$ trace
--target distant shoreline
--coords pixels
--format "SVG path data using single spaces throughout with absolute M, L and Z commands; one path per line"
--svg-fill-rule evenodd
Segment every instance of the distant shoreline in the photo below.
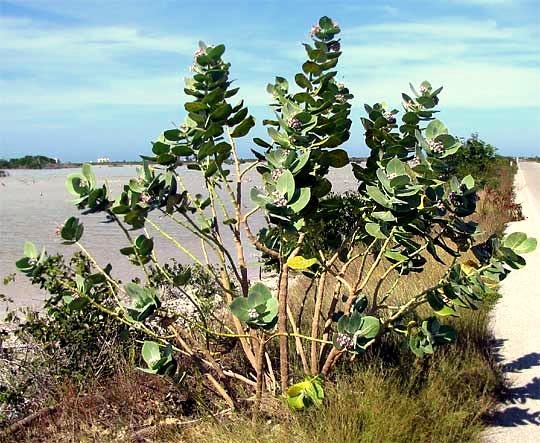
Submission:
M 113 167 L 124 166 L 139 166 L 143 164 L 143 162 L 131 161 L 121 161 L 119 162 L 98 163 L 94 162 L 77 162 L 55 163 L 46 165 L 42 167 L 25 167 L 21 166 L 13 167 L 3 167 L 0 169 L 6 171 L 10 170 L 31 169 L 39 170 L 60 169 L 78 168 L 82 166 L 84 163 L 88 163 L 94 166 L 109 166 Z

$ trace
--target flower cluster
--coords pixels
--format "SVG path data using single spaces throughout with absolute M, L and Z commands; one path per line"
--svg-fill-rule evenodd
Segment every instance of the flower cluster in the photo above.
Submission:
M 301 121 L 295 118 L 291 118 L 288 122 L 288 125 L 292 128 L 296 130 L 300 129 L 302 126 L 302 125 Z
M 431 151 L 439 154 L 444 152 L 445 148 L 444 149 L 444 145 L 442 142 L 433 140 L 431 140 L 428 142 L 428 146 Z
M 354 343 L 350 336 L 347 334 L 343 333 L 339 333 L 336 338 L 336 343 L 343 349 L 351 349 L 354 347 Z
M 460 201 L 460 198 L 458 194 L 456 192 L 452 191 L 448 194 L 448 195 L 450 202 L 455 205 L 456 203 L 457 205 Z
M 384 116 L 387 121 L 392 124 L 396 122 L 396 119 L 393 113 L 391 112 L 385 112 Z
M 283 169 L 281 168 L 277 168 L 272 171 L 271 176 L 272 180 L 277 181 L 283 173 Z
M 441 297 L 444 303 L 448 305 L 452 304 L 452 300 L 445 295 L 446 294 L 441 294 Z
M 328 47 L 329 51 L 333 51 L 336 52 L 340 51 L 341 47 L 340 43 L 336 41 L 328 45 Z
M 248 311 L 248 315 L 251 320 L 256 320 L 259 316 L 259 315 L 256 309 L 254 308 L 250 308 Z
M 338 103 L 342 103 L 346 102 L 346 96 L 344 94 L 340 93 L 339 93 L 335 95 L 335 99 Z
M 420 164 L 420 160 L 416 157 L 415 157 L 409 161 L 409 165 L 412 169 L 413 168 L 417 166 Z
M 446 207 L 443 201 L 439 199 L 436 203 L 436 210 L 437 214 L 441 215 L 441 216 L 445 214 L 446 212 Z
M 152 196 L 146 192 L 142 192 L 140 196 L 140 200 L 144 203 L 148 203 L 152 200 Z
M 272 194 L 272 195 L 275 199 L 274 201 L 274 205 L 279 207 L 283 207 L 287 205 L 288 201 L 285 197 L 285 196 L 278 192 L 279 191 L 274 191 Z

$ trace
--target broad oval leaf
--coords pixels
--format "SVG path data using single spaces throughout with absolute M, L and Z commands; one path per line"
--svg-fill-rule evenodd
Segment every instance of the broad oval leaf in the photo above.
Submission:
M 294 256 L 296 257 L 289 258 L 287 261 L 287 265 L 291 268 L 299 270 L 304 270 L 317 263 L 317 259 L 315 258 L 306 259 L 305 257 L 301 256 Z

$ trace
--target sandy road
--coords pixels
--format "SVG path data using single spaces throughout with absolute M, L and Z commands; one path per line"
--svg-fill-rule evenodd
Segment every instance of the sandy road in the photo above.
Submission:
M 511 385 L 509 401 L 502 405 L 496 415 L 497 426 L 489 429 L 484 436 L 487 443 L 527 443 L 540 442 L 540 245 L 535 251 L 524 256 L 528 266 L 518 271 L 512 272 L 503 282 L 501 289 L 503 296 L 494 309 L 492 321 L 492 329 L 497 343 L 499 356 Z M 519 231 L 535 237 L 540 241 L 540 163 L 520 162 L 520 169 L 516 178 L 517 201 L 521 203 L 526 220 L 512 223 L 507 227 L 507 233 Z

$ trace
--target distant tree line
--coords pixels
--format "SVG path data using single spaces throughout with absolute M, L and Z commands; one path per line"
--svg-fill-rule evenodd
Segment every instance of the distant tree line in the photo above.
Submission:
M 45 168 L 58 163 L 55 159 L 40 155 L 34 156 L 27 155 L 23 157 L 6 160 L 0 158 L 0 168 L 7 169 L 40 169 Z

